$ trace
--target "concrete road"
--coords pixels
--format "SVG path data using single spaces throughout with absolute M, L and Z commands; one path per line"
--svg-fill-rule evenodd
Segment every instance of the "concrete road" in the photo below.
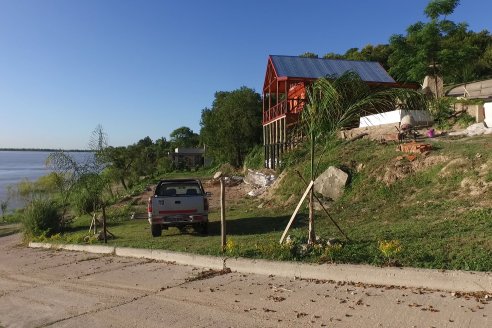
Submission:
M 308 281 L 258 275 L 207 271 L 192 267 L 152 261 L 74 252 L 37 249 L 31 249 L 21 246 L 18 234 L 0 238 L 0 327 L 492 327 L 492 305 L 485 295 L 458 295 L 446 292 L 358 285 L 318 281 Z

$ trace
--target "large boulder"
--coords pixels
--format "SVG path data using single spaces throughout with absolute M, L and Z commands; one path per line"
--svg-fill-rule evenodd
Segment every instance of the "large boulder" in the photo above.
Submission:
M 326 198 L 337 200 L 343 195 L 344 189 L 348 181 L 349 177 L 347 173 L 333 166 L 331 166 L 317 178 L 314 185 L 314 191 L 322 195 Z

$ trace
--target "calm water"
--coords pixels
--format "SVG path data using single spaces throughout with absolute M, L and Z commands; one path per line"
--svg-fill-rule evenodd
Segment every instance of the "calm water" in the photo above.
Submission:
M 32 151 L 0 151 L 0 199 L 7 199 L 7 187 L 10 185 L 14 186 L 25 178 L 30 181 L 34 181 L 40 177 L 49 174 L 51 171 L 45 166 L 45 162 L 50 152 Z M 77 161 L 82 162 L 92 155 L 91 153 L 70 153 Z M 9 203 L 9 209 L 12 210 L 12 209 L 21 207 L 24 205 L 17 199 L 11 199 Z

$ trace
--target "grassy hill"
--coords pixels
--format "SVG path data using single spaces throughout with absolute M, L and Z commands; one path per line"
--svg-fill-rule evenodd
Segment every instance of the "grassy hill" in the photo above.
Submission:
M 397 158 L 403 154 L 396 150 L 396 145 L 361 140 L 350 144 L 339 144 L 321 159 L 320 171 L 332 164 L 350 172 L 351 181 L 342 199 L 332 205 L 329 210 L 352 240 L 337 253 L 335 260 L 341 262 L 371 263 L 380 264 L 384 263 L 379 247 L 379 240 L 399 240 L 402 249 L 394 258 L 400 265 L 409 266 L 450 269 L 480 270 L 491 271 L 492 265 L 492 138 L 487 136 L 473 138 L 432 140 L 433 151 L 426 155 L 418 155 L 414 161 Z M 280 182 L 273 200 L 278 204 L 300 194 L 303 187 L 302 182 L 292 173 Z M 316 233 L 321 236 L 341 236 L 325 216 L 320 214 L 316 224 Z M 299 170 L 308 176 L 308 163 L 297 153 L 298 163 L 287 171 Z
M 299 170 L 305 177 L 309 177 L 308 151 L 302 147 L 291 153 L 284 161 L 286 168 L 277 182 L 266 194 L 256 198 L 247 197 L 242 189 L 227 188 L 227 224 L 228 236 L 227 255 L 282 260 L 294 260 L 314 262 L 365 263 L 376 265 L 397 265 L 430 268 L 492 271 L 492 136 L 456 139 L 429 139 L 434 149 L 426 155 L 419 155 L 412 161 L 402 157 L 395 143 L 384 144 L 367 140 L 360 140 L 350 143 L 337 142 L 324 153 L 320 161 L 319 172 L 323 172 L 330 164 L 349 172 L 350 182 L 340 200 L 330 204 L 329 212 L 351 239 L 346 241 L 323 212 L 317 212 L 315 221 L 316 233 L 324 242 L 315 247 L 306 248 L 304 244 L 307 234 L 307 206 L 303 207 L 290 232 L 290 244 L 279 245 L 278 241 L 293 211 L 305 188 L 304 184 L 295 172 Z M 204 236 L 171 228 L 160 238 L 152 238 L 147 220 L 128 220 L 130 209 L 120 216 L 121 203 L 118 208 L 110 209 L 110 231 L 117 236 L 108 242 L 113 245 L 161 249 L 216 255 L 221 254 L 220 241 L 220 217 L 218 207 L 211 209 L 209 234 Z M 51 241 L 83 243 L 89 224 L 89 216 L 76 219 L 69 233 L 54 236 Z M 206 184 L 214 193 L 215 198 L 220 197 L 216 187 Z M 144 211 L 144 204 L 137 207 Z M 331 245 L 325 242 L 331 238 Z

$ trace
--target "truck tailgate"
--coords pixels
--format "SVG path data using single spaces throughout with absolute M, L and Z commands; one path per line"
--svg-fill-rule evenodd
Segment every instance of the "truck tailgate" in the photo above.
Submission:
M 204 202 L 202 196 L 191 196 L 169 197 L 164 197 L 154 196 L 152 200 L 153 204 L 152 214 L 156 217 L 160 217 L 178 215 L 185 214 L 189 215 L 198 214 L 204 214 Z

